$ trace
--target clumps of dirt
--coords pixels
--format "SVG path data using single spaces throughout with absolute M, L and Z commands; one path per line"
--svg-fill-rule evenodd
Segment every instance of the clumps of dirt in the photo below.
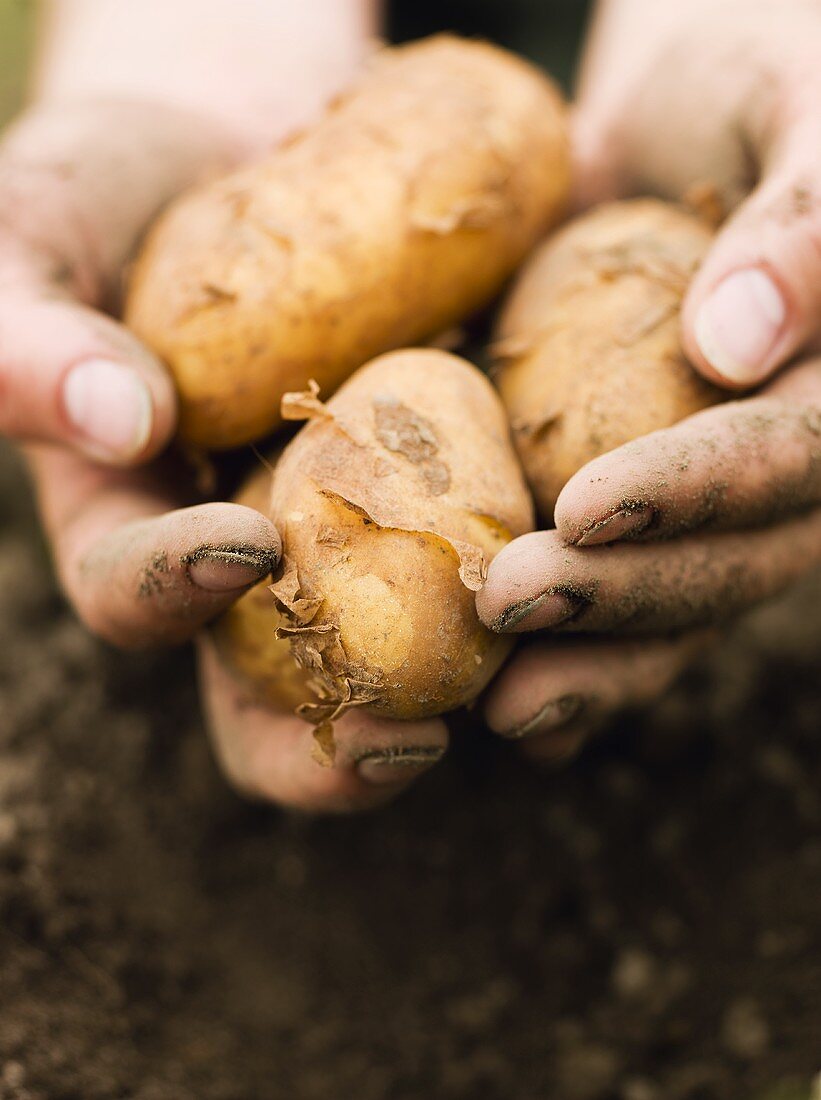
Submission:
M 121 656 L 90 639 L 64 607 L 36 545 L 17 466 L 0 455 L 0 1099 L 5 1100 L 332 1100 L 353 1095 L 363 1100 L 534 1100 L 806 1100 L 821 1063 L 821 742 L 819 736 L 821 585 L 817 580 L 755 616 L 648 715 L 626 715 L 568 770 L 540 775 L 464 717 L 452 753 L 403 800 L 375 817 L 313 822 L 242 802 L 228 791 L 213 766 L 198 716 L 189 655 Z
M 418 466 L 427 492 L 431 495 L 437 496 L 447 492 L 451 483 L 450 469 L 438 456 L 441 446 L 435 427 L 432 422 L 389 395 L 374 400 L 375 435 L 389 451 L 401 454 Z

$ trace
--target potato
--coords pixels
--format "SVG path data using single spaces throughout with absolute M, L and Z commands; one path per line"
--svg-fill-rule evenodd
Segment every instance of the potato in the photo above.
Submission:
M 511 538 L 533 529 L 533 508 L 510 439 L 504 411 L 489 381 L 470 364 L 440 350 L 395 351 L 366 365 L 324 406 L 315 391 L 287 396 L 282 408 L 288 419 L 311 418 L 284 451 L 276 467 L 268 513 L 283 536 L 284 558 L 273 589 L 276 609 L 285 621 L 278 634 L 289 639 L 294 658 L 313 681 L 298 712 L 323 728 L 351 706 L 363 705 L 392 718 L 417 718 L 444 713 L 474 699 L 502 664 L 512 640 L 489 632 L 479 621 L 473 601 L 491 559 Z M 234 607 L 232 628 L 222 636 L 223 650 L 240 670 L 272 697 L 278 693 L 279 655 L 270 644 L 276 614 L 262 615 L 254 593 Z M 257 651 L 249 640 L 260 637 Z
M 502 312 L 494 351 L 501 362 L 495 378 L 511 421 L 514 439 L 542 519 L 551 522 L 557 497 L 567 480 L 590 460 L 637 437 L 671 425 L 720 399 L 720 391 L 706 382 L 684 358 L 679 339 L 679 311 L 687 285 L 710 244 L 711 232 L 694 216 L 661 201 L 646 199 L 608 204 L 573 221 L 541 247 L 519 277 Z
M 197 447 L 220 450 L 258 439 L 279 425 L 281 397 L 315 379 L 328 394 L 367 359 L 391 349 L 424 342 L 488 302 L 562 210 L 570 183 L 564 106 L 552 83 L 524 61 L 490 45 L 444 36 L 377 53 L 359 80 L 312 128 L 288 141 L 266 159 L 180 197 L 156 223 L 134 267 L 126 308 L 126 323 L 170 366 L 181 397 L 181 437 Z

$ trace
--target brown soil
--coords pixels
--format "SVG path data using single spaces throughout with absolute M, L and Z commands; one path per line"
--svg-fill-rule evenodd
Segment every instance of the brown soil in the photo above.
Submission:
M 16 465 L 0 454 L 0 1099 L 5 1100 L 342 1100 L 495 1100 L 803 1100 L 821 1066 L 821 703 L 821 584 L 817 582 L 756 616 L 652 713 L 625 717 L 569 770 L 546 776 L 524 768 L 506 748 L 466 723 L 451 758 L 395 807 L 372 817 L 312 822 L 240 802 L 217 776 L 203 737 L 187 652 L 158 658 L 117 655 L 89 638 L 64 607 L 35 540 Z

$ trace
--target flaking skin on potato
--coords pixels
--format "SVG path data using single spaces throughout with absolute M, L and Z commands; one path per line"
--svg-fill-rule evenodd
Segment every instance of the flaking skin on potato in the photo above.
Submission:
M 526 62 L 489 44 L 443 36 L 375 54 L 357 82 L 313 126 L 289 140 L 263 160 L 184 194 L 158 219 L 134 265 L 125 310 L 127 324 L 169 365 L 180 395 L 182 439 L 201 449 L 225 449 L 259 439 L 278 426 L 283 394 L 304 388 L 312 377 L 328 395 L 362 363 L 387 350 L 426 342 L 487 303 L 562 211 L 569 189 L 569 158 L 564 105 L 551 81 Z
M 671 425 L 721 399 L 721 392 L 699 376 L 683 355 L 679 333 L 679 312 L 688 284 L 710 245 L 712 231 L 697 217 L 676 206 L 652 198 L 606 204 L 574 220 L 539 248 L 518 278 L 501 313 L 494 352 L 498 361 L 495 380 L 511 421 L 514 439 L 542 520 L 551 522 L 557 497 L 567 480 L 590 460 L 640 436 Z
M 272 698 L 277 692 L 278 662 L 259 660 L 280 616 L 279 638 L 288 638 L 294 658 L 311 680 L 298 712 L 323 729 L 350 706 L 363 705 L 393 719 L 421 718 L 446 712 L 474 700 L 503 662 L 512 642 L 487 630 L 477 618 L 474 599 L 494 555 L 512 538 L 533 529 L 533 507 L 516 458 L 501 403 L 487 379 L 470 364 L 445 352 L 429 349 L 389 353 L 364 366 L 324 405 L 313 388 L 285 398 L 283 412 L 288 419 L 309 419 L 282 453 L 273 476 L 267 512 L 283 536 L 284 558 L 272 589 L 270 619 L 257 618 L 256 597 L 248 596 L 233 609 L 233 639 L 260 634 L 260 648 L 238 651 L 230 637 L 222 637 L 235 666 Z

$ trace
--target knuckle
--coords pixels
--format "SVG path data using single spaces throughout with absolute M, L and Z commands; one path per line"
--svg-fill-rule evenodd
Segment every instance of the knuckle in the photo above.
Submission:
M 759 207 L 758 228 L 763 228 L 770 242 L 769 247 L 779 260 L 778 265 L 783 277 L 803 284 L 821 263 L 821 191 L 816 183 L 808 178 L 798 178 L 778 185 L 772 196 Z M 806 298 L 806 290 L 802 290 L 801 299 Z M 750 227 L 753 231 L 757 227 L 751 223 Z

